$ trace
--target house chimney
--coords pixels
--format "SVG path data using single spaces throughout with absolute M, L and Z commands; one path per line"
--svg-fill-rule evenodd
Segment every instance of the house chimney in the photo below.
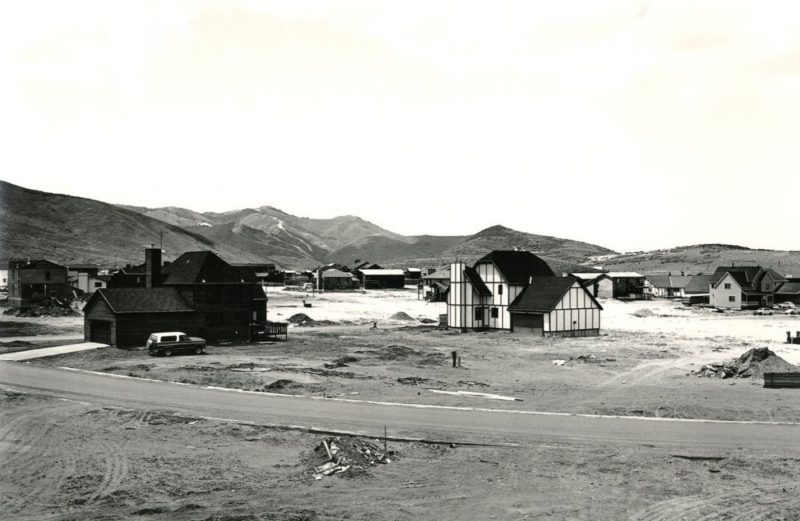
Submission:
M 157 248 L 145 248 L 145 280 L 147 289 L 159 286 L 161 277 L 161 249 Z

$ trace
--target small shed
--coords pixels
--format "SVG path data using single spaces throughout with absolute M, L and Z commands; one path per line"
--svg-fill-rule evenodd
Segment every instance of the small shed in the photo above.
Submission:
M 532 283 L 508 306 L 511 317 L 511 330 L 529 332 L 543 336 L 594 336 L 599 334 L 602 307 L 592 294 L 581 283 L 578 278 L 571 276 L 565 277 L 534 277 Z
M 693 276 L 687 285 L 684 289 L 684 299 L 687 304 L 709 304 L 710 292 L 710 285 L 713 280 L 713 276 L 699 274 Z

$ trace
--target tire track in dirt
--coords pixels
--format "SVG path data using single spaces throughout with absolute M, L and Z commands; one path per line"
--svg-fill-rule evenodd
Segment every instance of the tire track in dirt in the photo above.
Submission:
M 711 521 L 715 520 L 736 521 L 752 521 L 765 518 L 775 513 L 778 506 L 780 510 L 792 509 L 800 511 L 800 499 L 795 490 L 791 493 L 786 492 L 787 487 L 797 488 L 797 484 L 793 483 L 765 487 L 744 487 L 706 496 L 690 496 L 672 499 L 656 503 L 632 516 L 630 521 Z
M 104 467 L 104 472 L 102 480 L 95 491 L 87 497 L 87 502 L 92 502 L 108 495 L 118 489 L 128 472 L 128 460 L 120 446 L 116 443 L 94 437 L 93 443 L 99 450 L 99 455 Z

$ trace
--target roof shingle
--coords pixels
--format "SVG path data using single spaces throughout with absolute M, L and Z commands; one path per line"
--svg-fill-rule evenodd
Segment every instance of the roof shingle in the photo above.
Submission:
M 103 298 L 114 313 L 144 313 L 167 312 L 192 312 L 196 311 L 181 296 L 176 288 L 158 287 L 160 288 L 108 288 L 98 289 L 87 304 L 87 308 L 96 299 Z
M 489 253 L 477 261 L 475 265 L 485 262 L 492 262 L 510 284 L 524 284 L 528 283 L 531 277 L 537 277 L 554 276 L 554 273 L 544 260 L 530 252 L 525 251 L 507 250 L 497 250 Z

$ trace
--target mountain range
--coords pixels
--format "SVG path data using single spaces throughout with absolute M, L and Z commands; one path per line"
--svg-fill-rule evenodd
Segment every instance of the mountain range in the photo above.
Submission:
M 90 199 L 33 190 L 0 181 L 0 262 L 13 258 L 44 258 L 63 263 L 93 263 L 108 267 L 142 263 L 144 247 L 160 244 L 168 261 L 186 251 L 211 250 L 230 262 L 272 262 L 285 269 L 311 268 L 334 261 L 353 266 L 359 260 L 390 266 L 440 267 L 456 259 L 472 262 L 491 250 L 519 248 L 533 252 L 546 260 L 555 271 L 584 270 L 599 263 L 609 269 L 636 269 L 647 272 L 678 271 L 710 271 L 719 263 L 742 259 L 769 264 L 783 272 L 794 271 L 800 274 L 800 258 L 796 252 L 779 252 L 724 245 L 699 245 L 660 251 L 620 254 L 604 247 L 572 240 L 517 231 L 498 225 L 465 236 L 403 236 L 353 215 L 321 219 L 294 216 L 271 206 L 264 206 L 219 213 L 195 211 L 176 207 L 150 208 L 110 204 Z

